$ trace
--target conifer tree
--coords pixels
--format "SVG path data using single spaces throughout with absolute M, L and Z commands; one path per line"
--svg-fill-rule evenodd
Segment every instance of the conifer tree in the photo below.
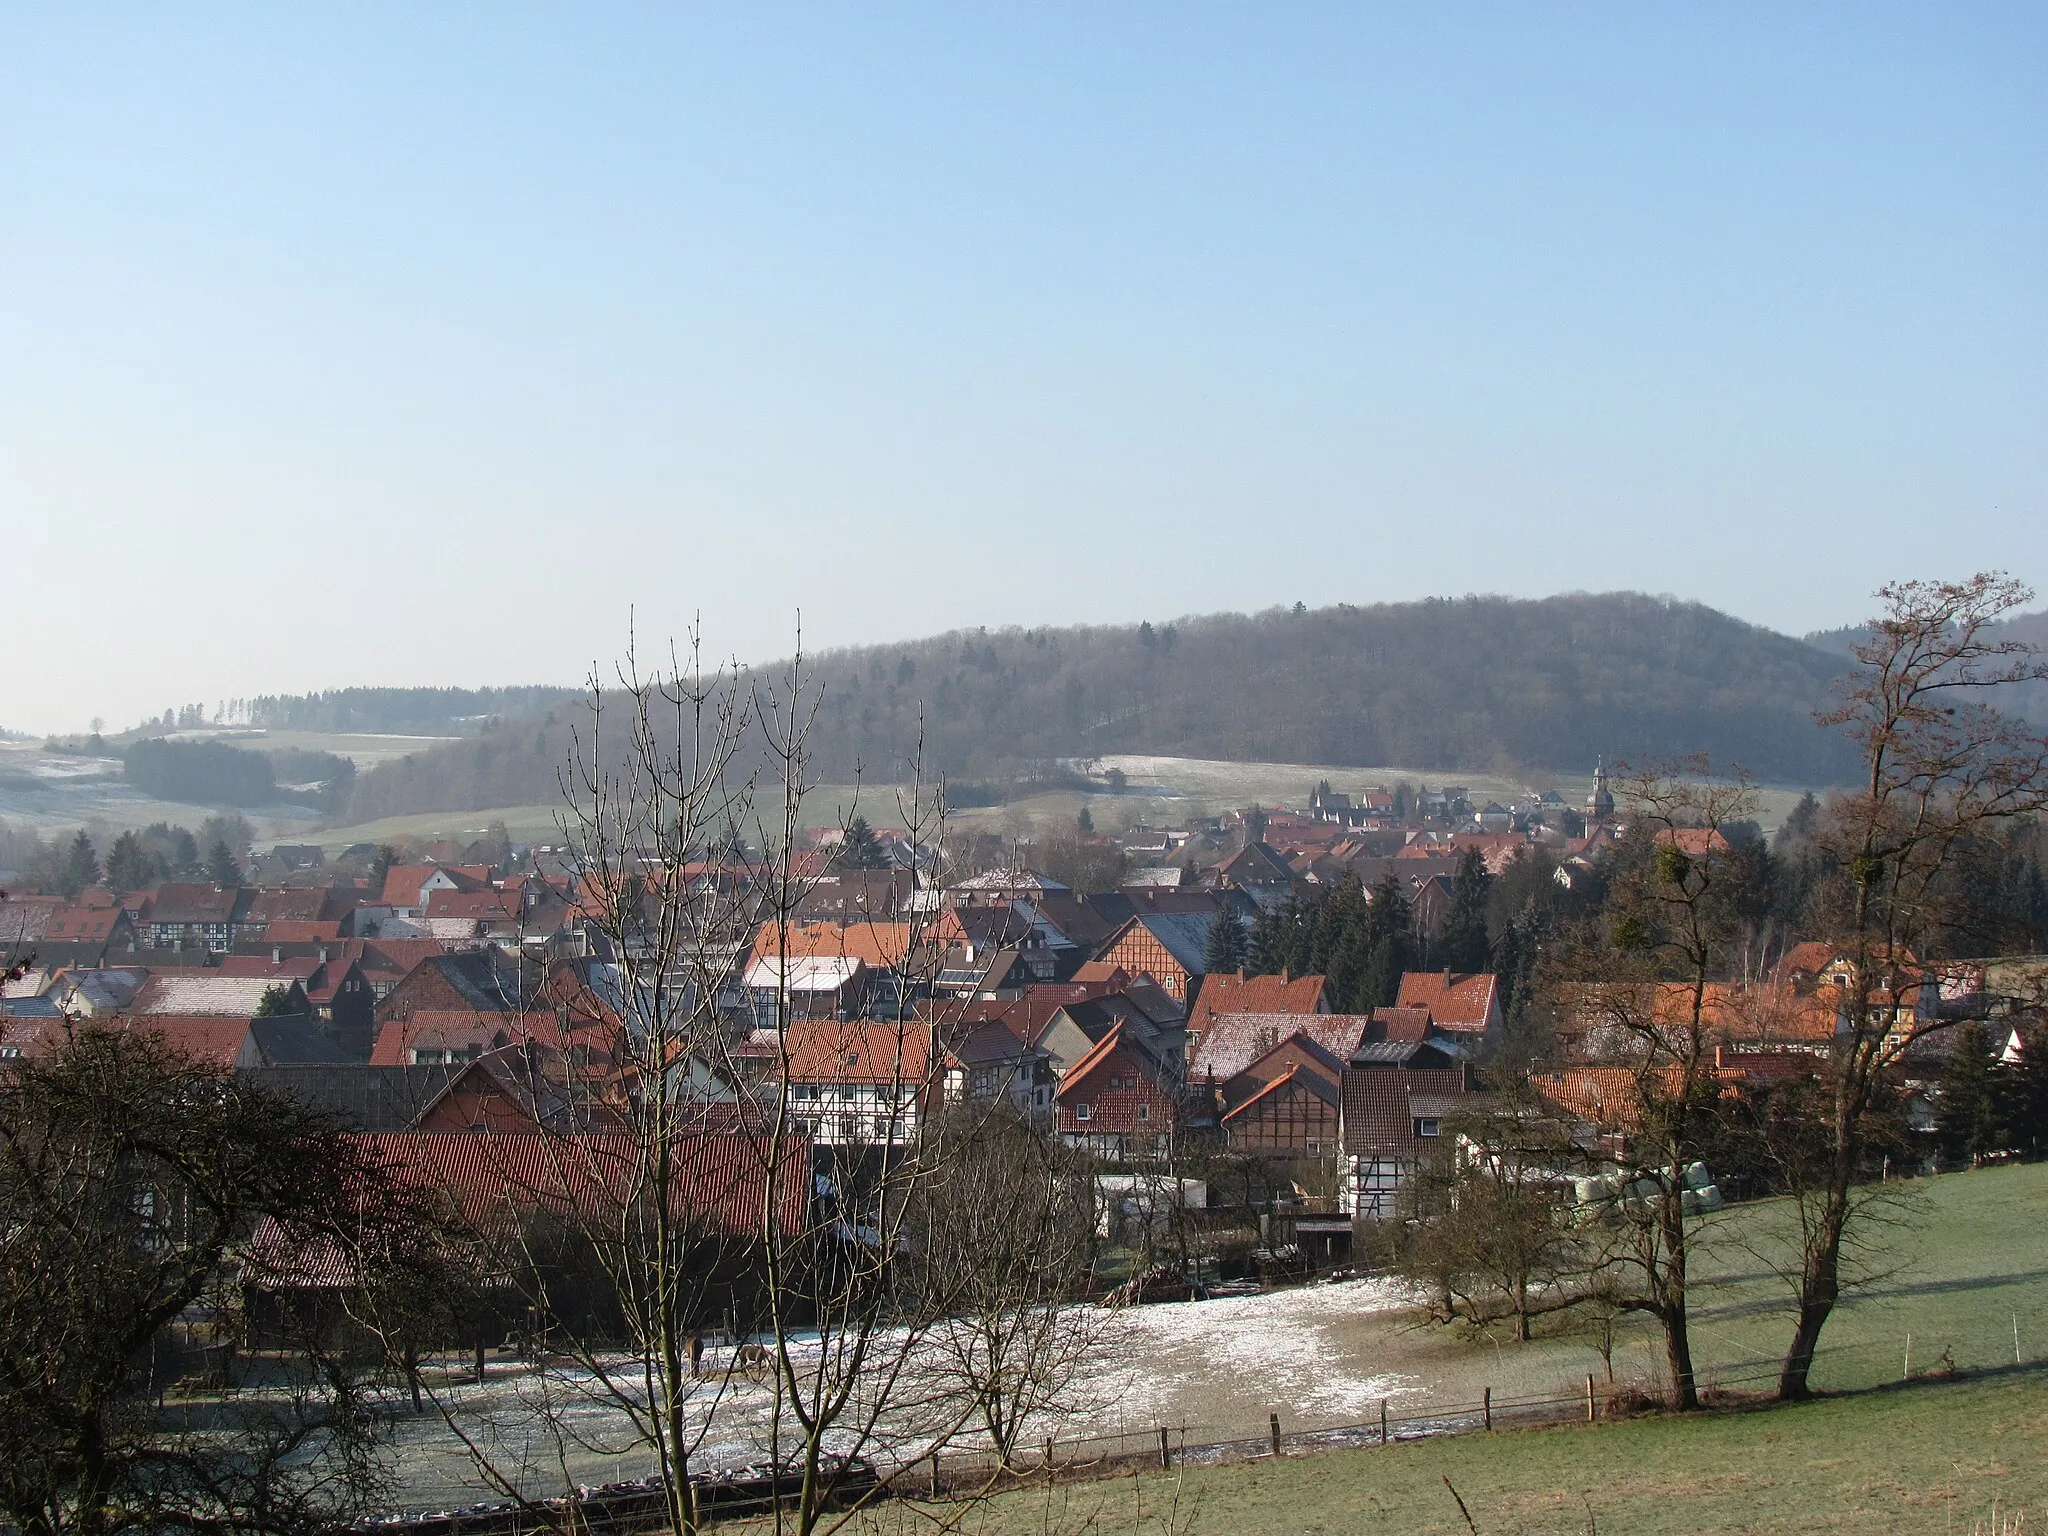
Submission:
M 1287 967 L 1293 926 L 1298 922 L 1300 909 L 1297 903 L 1291 900 L 1285 907 L 1262 909 L 1254 921 L 1246 947 L 1244 967 L 1250 975 L 1275 975 Z
M 85 888 L 99 883 L 101 871 L 94 847 L 87 833 L 81 828 L 69 844 L 63 873 L 62 894 L 75 899 Z
M 210 848 L 205 867 L 205 874 L 208 881 L 222 888 L 236 887 L 242 883 L 242 873 L 225 839 L 217 839 Z
M 1955 1032 L 1953 1054 L 1943 1074 L 1936 1123 L 1936 1139 L 1944 1159 L 1979 1166 L 1986 1156 L 2001 1149 L 2003 1140 L 1999 1120 L 1999 1076 L 1982 1028 L 1973 1020 Z
M 2006 1115 L 2010 1142 L 2029 1156 L 2038 1157 L 2048 1148 L 2048 1027 L 2037 1026 L 2029 1032 L 2023 1032 L 2020 1058 L 2007 1075 Z
M 833 860 L 835 867 L 844 870 L 869 870 L 884 868 L 888 862 L 879 840 L 865 817 L 855 814 L 844 829 L 844 838 Z
M 1454 875 L 1450 901 L 1437 941 L 1437 952 L 1442 964 L 1455 971 L 1476 972 L 1487 970 L 1490 950 L 1486 917 L 1493 879 L 1478 848 L 1469 848 L 1463 856 Z
M 1243 968 L 1245 961 L 1245 939 L 1243 930 L 1236 918 L 1226 909 L 1218 914 L 1210 923 L 1203 950 L 1203 971 L 1205 975 L 1234 973 Z
M 155 885 L 167 877 L 161 858 L 146 847 L 140 835 L 132 830 L 121 833 L 112 846 L 106 861 L 106 880 L 113 889 L 121 891 L 136 891 Z

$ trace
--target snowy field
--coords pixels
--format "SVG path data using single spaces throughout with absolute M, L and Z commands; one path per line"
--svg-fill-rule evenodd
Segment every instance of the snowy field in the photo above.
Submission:
M 1024 1438 L 1034 1446 L 1050 1435 L 1079 1452 L 1083 1442 L 1126 1436 L 1140 1444 L 1165 1425 L 1189 1442 L 1263 1435 L 1269 1411 L 1282 1413 L 1290 1431 L 1366 1420 L 1386 1397 L 1398 1402 L 1423 1390 L 1417 1378 L 1389 1368 L 1374 1340 L 1385 1338 L 1384 1315 L 1403 1305 L 1404 1295 L 1391 1281 L 1359 1280 L 1244 1297 L 1106 1311 L 1088 1308 L 1081 1321 L 1093 1336 L 1083 1365 L 1060 1413 L 1032 1424 Z M 454 1430 L 434 1411 L 400 1422 L 398 1504 L 408 1508 L 442 1507 L 497 1496 L 478 1475 L 466 1438 L 532 1495 L 641 1475 L 653 1468 L 647 1452 L 635 1449 L 626 1417 L 587 1373 L 492 1361 L 484 1384 L 452 1384 L 438 1394 L 455 1416 Z M 767 1385 L 727 1371 L 732 1351 L 713 1349 L 689 1417 L 704 1435 L 695 1462 L 704 1467 L 739 1466 L 769 1456 L 773 1398 Z M 866 1453 L 876 1461 L 914 1460 L 946 1411 L 934 1404 L 892 1412 Z M 794 1342 L 799 1354 L 819 1347 L 807 1338 Z

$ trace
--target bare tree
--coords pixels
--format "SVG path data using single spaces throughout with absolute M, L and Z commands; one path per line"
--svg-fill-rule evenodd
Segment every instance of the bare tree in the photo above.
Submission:
M 925 1194 L 919 1263 L 941 1277 L 932 1288 L 952 1301 L 951 1315 L 935 1322 L 930 1365 L 941 1395 L 966 1401 L 1002 1464 L 1011 1465 L 1033 1426 L 1066 1408 L 1092 1351 L 1097 1311 L 1077 1302 L 1079 1281 L 1089 1261 L 1092 1227 L 1082 1162 L 1021 1111 L 1007 1106 L 990 1114 L 972 1106 L 937 1127 L 942 1140 L 950 1141 L 942 1174 Z
M 2031 589 L 1998 573 L 1980 573 L 1963 582 L 1910 581 L 1881 588 L 1882 612 L 1855 651 L 1857 668 L 1844 682 L 1840 704 L 1821 721 L 1844 729 L 1860 751 L 1862 770 L 1855 791 L 1830 798 L 1817 835 L 1835 872 L 1827 923 L 1851 970 L 1830 1055 L 1824 1169 L 1799 1204 L 1802 1243 L 1797 1322 L 1779 1375 L 1780 1396 L 1804 1398 L 1822 1331 L 1841 1295 L 1843 1257 L 1858 1206 L 1855 1187 L 1869 1171 L 1869 1117 L 1888 1070 L 1917 1039 L 1951 1021 L 1925 1016 L 1916 1005 L 1926 976 L 1913 950 L 1939 945 L 1953 910 L 1944 874 L 1959 848 L 2048 806 L 2048 741 L 1991 704 L 2000 688 L 2048 677 L 2041 650 L 2000 630 L 1999 620 L 2032 600 Z
M 931 1367 L 992 1294 L 971 1293 L 987 1277 L 929 1260 L 926 1217 L 959 1146 L 973 1143 L 974 1109 L 956 1109 L 939 1132 L 953 1006 L 931 995 L 940 915 L 929 902 L 820 933 L 798 922 L 822 866 L 804 829 L 817 694 L 802 651 L 773 679 L 703 665 L 696 642 L 649 675 L 630 652 L 613 687 L 596 685 L 566 781 L 563 825 L 595 954 L 558 967 L 529 999 L 520 1089 L 530 1120 L 483 1140 L 508 1209 L 477 1234 L 478 1263 L 548 1331 L 548 1347 L 567 1367 L 530 1377 L 517 1402 L 568 1482 L 577 1453 L 651 1457 L 665 1489 L 670 1530 L 701 1528 L 694 1473 L 713 1426 L 761 1441 L 785 1488 L 775 1521 L 807 1533 L 848 1517 L 888 1478 L 989 1416 L 1010 1427 L 1049 1377 L 1048 1351 L 1013 1345 L 976 1394 Z M 436 1393 L 446 1421 L 501 1492 L 528 1499 L 529 1456 L 460 1397 Z M 943 846 L 944 800 L 912 748 L 894 819 L 913 849 Z M 727 1334 L 721 1370 L 703 1349 L 710 1333 Z
M 1738 861 L 1722 828 L 1751 818 L 1755 795 L 1743 775 L 1717 776 L 1698 760 L 1667 769 L 1638 770 L 1624 784 L 1630 842 L 1618 863 L 1607 908 L 1609 928 L 1571 957 L 1573 1000 L 1597 1052 L 1625 1071 L 1628 1087 L 1609 1146 L 1625 1167 L 1617 1182 L 1628 1194 L 1613 1205 L 1620 1242 L 1610 1257 L 1609 1272 L 1622 1277 L 1623 1305 L 1655 1316 L 1664 1333 L 1673 1404 L 1683 1411 L 1698 1406 L 1689 1324 L 1689 1208 L 1695 1205 L 1692 1170 L 1713 1139 L 1715 1126 L 1710 987 L 1741 935 L 1741 921 L 1733 902 Z
M 1468 1320 L 1482 1326 L 1511 1317 L 1518 1342 L 1531 1339 L 1533 1318 L 1577 1305 L 1590 1267 L 1588 1245 L 1575 1220 L 1570 1176 L 1582 1157 L 1571 1126 L 1519 1082 L 1454 1118 L 1450 1125 L 1457 1143 L 1437 1221 L 1446 1229 L 1440 1241 L 1453 1246 L 1452 1287 Z

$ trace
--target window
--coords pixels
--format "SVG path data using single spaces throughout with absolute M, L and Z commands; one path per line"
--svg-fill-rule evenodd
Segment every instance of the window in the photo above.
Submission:
M 1136 1118 L 1140 1121 L 1145 1121 L 1149 1120 L 1149 1104 L 1141 1102 L 1137 1107 Z
M 1437 1137 L 1440 1133 L 1440 1122 L 1438 1118 L 1432 1117 L 1419 1117 L 1414 1120 L 1414 1135 L 1418 1138 Z
M 1077 1103 L 1074 1107 L 1075 1118 L 1077 1122 L 1087 1122 L 1090 1118 L 1090 1105 L 1086 1103 Z

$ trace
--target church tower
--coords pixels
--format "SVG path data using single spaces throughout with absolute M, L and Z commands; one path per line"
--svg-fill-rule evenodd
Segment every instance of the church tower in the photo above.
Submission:
M 1589 825 L 1604 824 L 1613 818 L 1616 802 L 1609 786 L 1609 779 L 1603 756 L 1597 759 L 1593 793 L 1588 797 L 1586 819 Z

